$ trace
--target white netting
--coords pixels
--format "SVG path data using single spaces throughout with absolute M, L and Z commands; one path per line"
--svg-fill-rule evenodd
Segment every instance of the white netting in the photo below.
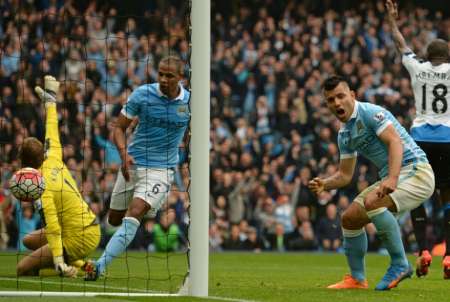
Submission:
M 188 65 L 190 58 L 190 0 L 180 1 L 147 1 L 105 2 L 91 1 L 87 3 L 68 2 L 64 4 L 36 4 L 9 1 L 3 2 L 0 31 L 2 96 L 0 111 L 0 161 L 2 166 L 0 184 L 0 291 L 6 291 L 73 292 L 104 292 L 145 294 L 164 293 L 178 293 L 188 272 L 188 263 L 189 187 L 190 183 L 188 134 L 180 147 L 180 163 L 175 172 L 174 182 L 166 202 L 156 217 L 146 216 L 128 250 L 114 261 L 108 269 L 106 276 L 95 282 L 86 282 L 82 278 L 70 279 L 50 276 L 53 269 L 29 272 L 39 276 L 16 276 L 16 266 L 29 252 L 22 242 L 25 235 L 43 226 L 42 218 L 31 206 L 18 202 L 8 191 L 7 184 L 12 174 L 19 168 L 18 151 L 24 138 L 34 136 L 44 142 L 45 130 L 45 109 L 33 91 L 35 85 L 43 85 L 44 75 L 51 74 L 61 82 L 60 98 L 65 100 L 58 107 L 60 137 L 63 148 L 64 161 L 76 182 L 83 198 L 97 216 L 103 233 L 98 251 L 90 257 L 97 258 L 116 229 L 107 223 L 107 212 L 112 190 L 120 164 L 120 158 L 114 146 L 112 134 L 117 117 L 131 92 L 140 85 L 157 81 L 159 60 L 164 56 L 176 54 Z M 166 226 L 161 221 L 162 217 L 171 219 L 172 232 L 161 240 L 154 234 L 157 227 L 165 232 Z M 190 67 L 186 67 L 183 85 L 189 90 Z M 172 212 L 169 218 L 160 212 Z

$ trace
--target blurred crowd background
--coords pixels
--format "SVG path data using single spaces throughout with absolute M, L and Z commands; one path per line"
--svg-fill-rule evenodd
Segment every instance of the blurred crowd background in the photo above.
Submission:
M 349 187 L 315 196 L 306 186 L 311 177 L 330 175 L 336 171 L 339 158 L 336 137 L 340 124 L 327 110 L 322 100 L 320 85 L 325 78 L 336 73 L 343 75 L 351 84 L 359 100 L 386 106 L 408 130 L 414 116 L 413 95 L 408 75 L 401 65 L 401 56 L 396 52 L 384 15 L 383 1 L 326 1 L 212 1 L 211 108 L 210 150 L 210 248 L 214 251 L 230 250 L 273 251 L 308 250 L 341 251 L 340 213 L 346 209 L 356 195 L 377 179 L 376 169 L 366 160 L 359 158 L 354 178 Z M 44 108 L 33 91 L 34 85 L 41 84 L 45 74 L 55 75 L 63 83 L 59 98 L 64 100 L 59 109 L 60 132 L 65 162 L 75 178 L 84 197 L 98 217 L 102 227 L 102 247 L 115 230 L 106 220 L 110 196 L 121 160 L 111 138 L 113 123 L 131 91 L 139 85 L 156 81 L 158 60 L 164 55 L 174 52 L 187 62 L 189 58 L 188 1 L 132 1 L 126 6 L 118 1 L 20 1 L 0 0 L 0 178 L 0 249 L 24 249 L 19 240 L 27 233 L 42 226 L 39 216 L 30 205 L 21 204 L 8 192 L 7 181 L 18 168 L 17 153 L 23 138 L 29 136 L 44 137 Z M 189 197 L 187 190 L 189 183 L 188 150 L 180 145 L 181 161 L 174 186 L 167 203 L 156 219 L 146 218 L 132 244 L 132 248 L 162 251 L 178 250 L 185 248 L 188 220 Z M 450 22 L 448 12 L 423 8 L 412 2 L 400 7 L 399 25 L 411 48 L 420 56 L 428 41 L 437 37 L 450 40 Z M 426 205 L 431 218 L 427 237 L 431 245 L 443 240 L 438 222 L 441 214 L 430 200 Z M 409 215 L 399 217 L 407 250 L 414 251 L 416 247 Z M 374 227 L 368 224 L 369 250 L 382 252 Z M 189 88 L 189 69 L 187 65 L 185 85 Z M 169 233 L 174 240 L 162 240 Z

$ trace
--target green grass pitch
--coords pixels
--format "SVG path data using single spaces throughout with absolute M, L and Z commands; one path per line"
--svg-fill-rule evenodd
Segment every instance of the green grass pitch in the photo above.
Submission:
M 213 298 L 207 299 L 195 299 L 191 297 L 138 297 L 90 297 L 82 298 L 40 297 L 0 298 L 9 301 L 66 301 L 193 301 L 283 301 L 324 301 L 328 302 L 351 301 L 403 301 L 407 302 L 416 301 L 450 301 L 450 280 L 442 280 L 441 258 L 434 257 L 429 276 L 419 279 L 415 277 L 402 282 L 399 287 L 387 292 L 377 292 L 372 289 L 383 275 L 388 265 L 388 256 L 369 254 L 366 259 L 369 290 L 326 290 L 326 286 L 339 280 L 347 271 L 345 256 L 340 254 L 300 253 L 262 253 L 258 254 L 244 253 L 218 253 L 210 255 L 209 295 Z M 112 263 L 107 279 L 102 278 L 95 282 L 85 282 L 81 279 L 62 279 L 58 277 L 25 277 L 17 279 L 14 273 L 18 256 L 13 253 L 0 253 L 0 290 L 76 291 L 84 291 L 127 292 L 127 286 L 131 291 L 162 291 L 175 293 L 180 285 L 187 267 L 186 255 L 172 254 L 152 254 L 133 252 L 126 258 L 118 259 Z M 414 264 L 414 257 L 410 256 L 410 261 Z

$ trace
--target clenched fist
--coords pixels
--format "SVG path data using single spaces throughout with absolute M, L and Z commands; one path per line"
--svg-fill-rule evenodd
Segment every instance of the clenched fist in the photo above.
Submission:
M 318 195 L 318 194 L 322 193 L 325 189 L 324 184 L 324 180 L 320 178 L 317 177 L 309 181 L 308 185 L 309 189 Z

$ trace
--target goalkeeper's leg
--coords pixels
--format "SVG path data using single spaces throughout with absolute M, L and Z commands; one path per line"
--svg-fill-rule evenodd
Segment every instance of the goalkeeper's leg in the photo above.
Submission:
M 42 227 L 41 229 L 36 230 L 26 235 L 23 239 L 23 243 L 27 248 L 31 250 L 35 250 L 47 244 L 48 243 L 46 238 L 45 231 Z
M 30 254 L 25 257 L 17 264 L 16 271 L 18 276 L 22 276 L 26 275 L 31 276 L 37 276 L 40 269 L 45 268 L 54 268 L 53 261 L 53 257 L 50 249 L 48 244 L 41 247 L 34 251 Z

